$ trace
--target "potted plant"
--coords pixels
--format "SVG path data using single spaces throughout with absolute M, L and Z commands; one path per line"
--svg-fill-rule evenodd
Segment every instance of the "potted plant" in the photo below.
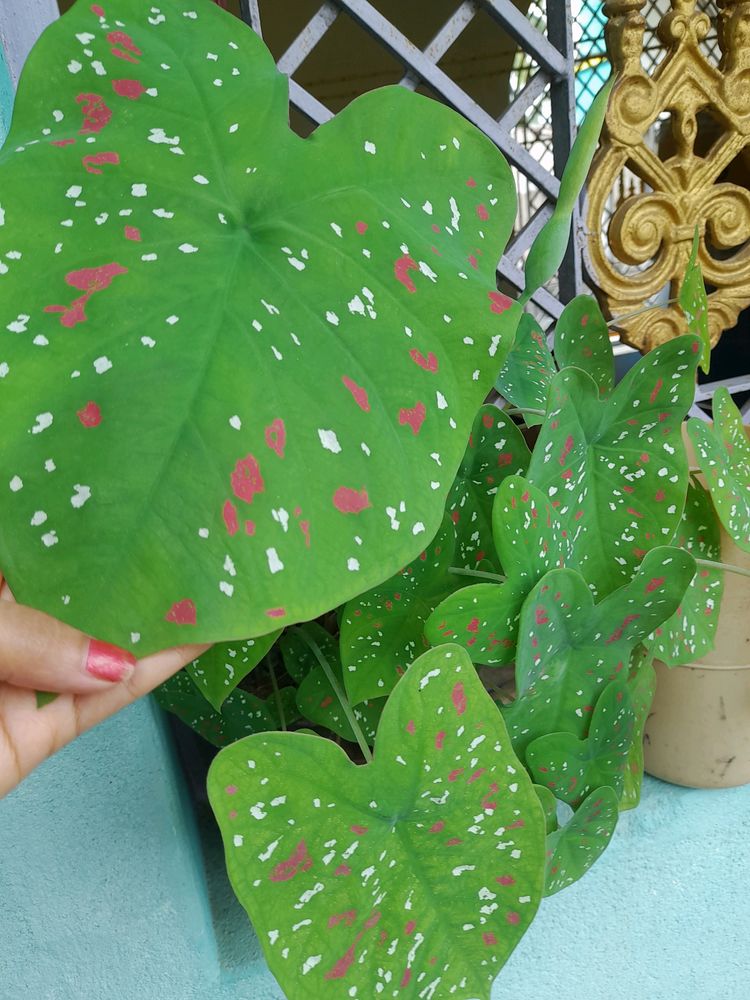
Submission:
M 557 268 L 567 243 L 572 208 L 590 162 L 607 96 L 604 92 L 584 126 L 562 182 L 559 205 L 529 254 L 525 297 L 514 303 L 495 288 L 495 265 L 513 223 L 515 202 L 510 169 L 491 143 L 446 108 L 395 87 L 365 96 L 304 142 L 286 126 L 287 88 L 259 40 L 205 0 L 164 0 L 150 8 L 132 0 L 78 5 L 43 36 L 21 81 L 12 133 L 0 157 L 0 272 L 3 333 L 0 562 L 18 598 L 138 654 L 185 640 L 219 643 L 161 690 L 159 698 L 220 747 L 208 783 L 234 887 L 253 920 L 271 968 L 288 996 L 487 996 L 492 981 L 532 919 L 540 899 L 579 878 L 608 845 L 620 810 L 637 804 L 642 770 L 641 733 L 654 687 L 648 636 L 668 625 L 694 584 L 695 558 L 676 544 L 689 477 L 679 429 L 692 397 L 701 339 L 687 336 L 652 352 L 614 389 L 607 329 L 592 299 L 578 298 L 565 309 L 557 329 L 556 363 L 523 306 Z M 499 387 L 541 430 L 530 451 L 512 415 L 484 402 L 500 370 Z M 509 702 L 501 671 L 515 663 L 515 696 Z

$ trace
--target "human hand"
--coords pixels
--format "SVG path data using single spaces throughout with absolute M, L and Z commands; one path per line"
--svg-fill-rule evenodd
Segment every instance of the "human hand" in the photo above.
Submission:
M 208 648 L 203 645 L 181 646 L 148 656 L 137 662 L 130 653 L 97 641 L 43 613 L 17 604 L 0 575 L 0 798 L 8 792 L 42 761 L 86 730 L 150 691 Z M 56 699 L 42 708 L 37 708 L 36 691 L 60 692 Z

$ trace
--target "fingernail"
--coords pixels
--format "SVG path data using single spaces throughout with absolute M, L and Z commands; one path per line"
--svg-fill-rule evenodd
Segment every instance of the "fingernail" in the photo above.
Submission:
M 91 639 L 85 667 L 86 672 L 96 679 L 117 683 L 130 677 L 135 670 L 136 659 L 132 654 L 118 647 L 95 639 Z

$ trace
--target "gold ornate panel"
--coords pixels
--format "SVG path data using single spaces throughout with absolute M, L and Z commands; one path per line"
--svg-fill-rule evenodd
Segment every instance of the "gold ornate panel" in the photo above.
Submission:
M 696 225 L 700 234 L 699 258 L 709 290 L 709 320 L 712 343 L 736 323 L 740 311 L 750 304 L 750 0 L 716 0 L 719 11 L 718 37 L 722 55 L 718 67 L 710 63 L 700 47 L 711 25 L 707 15 L 696 10 L 696 0 L 671 0 L 671 9 L 662 19 L 658 31 L 667 51 L 651 76 L 642 69 L 645 0 L 606 0 L 607 44 L 614 71 L 619 76 L 607 115 L 602 144 L 593 166 L 588 186 L 586 267 L 605 311 L 614 318 L 630 316 L 656 296 L 674 300 L 689 258 Z M 685 331 L 685 321 L 677 305 L 659 305 L 622 320 L 620 333 L 625 341 L 644 352 Z M 633 190 L 616 199 L 614 193 L 625 173 Z

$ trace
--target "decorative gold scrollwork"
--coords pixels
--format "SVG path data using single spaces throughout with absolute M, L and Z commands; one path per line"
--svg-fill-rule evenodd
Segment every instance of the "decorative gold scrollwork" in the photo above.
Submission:
M 675 304 L 638 311 L 645 302 L 675 297 L 690 255 L 696 224 L 700 234 L 699 258 L 709 290 L 709 325 L 712 343 L 737 322 L 739 312 L 750 304 L 750 0 L 719 0 L 718 38 L 722 56 L 719 66 L 713 65 L 700 47 L 712 24 L 706 14 L 696 10 L 696 0 L 671 0 L 671 9 L 662 19 L 658 31 L 667 53 L 651 75 L 643 69 L 642 57 L 646 24 L 643 14 L 646 0 L 605 0 L 607 48 L 618 80 L 613 92 L 601 144 L 588 182 L 586 266 L 593 286 L 608 316 L 623 317 L 620 328 L 623 340 L 644 352 L 685 331 L 684 316 Z M 625 172 L 639 183 L 616 203 L 614 192 Z M 669 116 L 672 135 L 658 134 L 658 127 Z

